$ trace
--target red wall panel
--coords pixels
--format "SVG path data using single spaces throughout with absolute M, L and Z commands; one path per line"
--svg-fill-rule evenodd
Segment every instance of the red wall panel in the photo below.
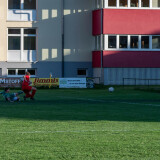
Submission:
M 101 21 L 102 17 L 101 19 L 102 15 L 102 10 L 96 10 L 92 12 L 92 34 L 95 35 L 100 35 L 102 33 L 101 29 L 102 27 L 102 22 Z
M 103 12 L 103 34 L 154 34 L 160 34 L 160 12 L 159 10 L 143 9 L 104 9 Z
M 160 68 L 160 52 L 156 51 L 155 52 L 153 51 L 103 51 L 103 67 L 109 67 L 114 68 L 112 67 L 131 68 L 146 68 L 144 67 L 153 68 Z
M 95 68 L 100 68 L 101 66 L 101 51 L 93 51 L 92 54 L 92 67 Z

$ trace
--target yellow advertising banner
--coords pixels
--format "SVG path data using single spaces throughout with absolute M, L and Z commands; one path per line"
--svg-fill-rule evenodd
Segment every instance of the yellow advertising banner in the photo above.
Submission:
M 32 83 L 32 86 L 49 86 L 49 87 L 53 86 L 57 87 L 55 86 L 59 86 L 59 78 L 32 78 L 30 79 Z

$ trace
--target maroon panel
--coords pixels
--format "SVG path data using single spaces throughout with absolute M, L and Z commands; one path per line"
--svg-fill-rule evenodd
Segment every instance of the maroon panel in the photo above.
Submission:
M 96 10 L 92 12 L 92 34 L 95 35 L 100 35 L 102 33 L 101 28 L 101 23 L 102 25 L 101 18 L 102 14 L 101 16 L 101 10 Z
M 101 66 L 101 51 L 93 51 L 92 54 L 92 67 L 95 68 L 100 68 Z
M 159 18 L 160 16 L 160 12 L 159 10 L 155 10 L 147 9 L 146 10 L 142 9 L 104 9 L 103 14 L 103 33 L 106 34 L 154 34 L 160 34 L 160 22 Z
M 103 51 L 103 67 L 112 67 L 131 68 L 129 67 L 138 68 L 146 68 L 144 67 L 153 68 L 160 68 L 160 52 L 156 51 L 155 52 L 153 51 Z

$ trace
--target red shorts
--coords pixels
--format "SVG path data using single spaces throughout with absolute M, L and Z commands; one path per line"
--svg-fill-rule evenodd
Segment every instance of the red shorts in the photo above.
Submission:
M 22 86 L 22 90 L 28 92 L 30 92 L 32 89 L 32 87 L 30 86 Z

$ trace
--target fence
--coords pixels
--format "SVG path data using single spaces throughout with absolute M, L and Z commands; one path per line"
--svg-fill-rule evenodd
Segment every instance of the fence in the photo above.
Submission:
M 123 86 L 126 85 L 148 85 L 146 86 L 155 85 L 160 85 L 160 79 L 146 79 L 132 78 L 123 78 Z M 126 82 L 127 80 L 127 84 Z

